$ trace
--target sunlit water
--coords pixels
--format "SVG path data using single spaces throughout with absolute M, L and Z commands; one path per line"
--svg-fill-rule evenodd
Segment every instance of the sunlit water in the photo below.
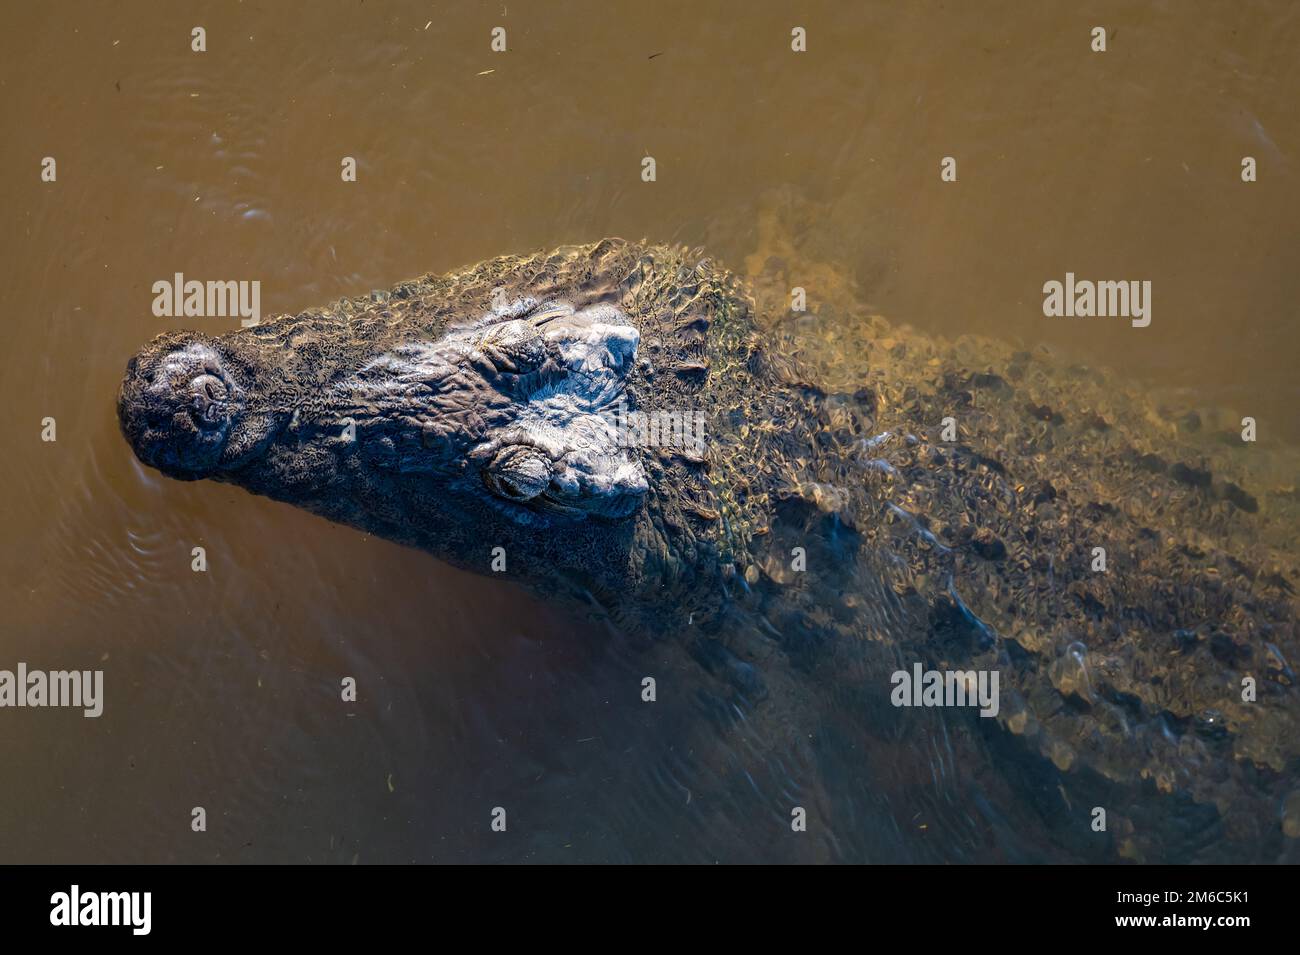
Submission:
M 7 12 L 2 77 L 5 326 L 0 667 L 104 668 L 106 711 L 0 710 L 1 861 L 672 861 L 1045 859 L 1061 854 L 1016 840 L 1015 806 L 994 806 L 944 719 L 925 717 L 892 743 L 853 732 L 852 701 L 824 700 L 818 765 L 771 765 L 763 738 L 782 717 L 740 733 L 671 640 L 648 649 L 597 621 L 230 487 L 172 482 L 138 465 L 117 430 L 113 399 L 127 358 L 151 336 L 184 323 L 152 315 L 152 283 L 173 276 L 261 281 L 263 314 L 292 311 L 497 255 L 614 235 L 699 245 L 742 274 L 776 273 L 792 287 L 856 289 L 877 311 L 935 334 L 979 333 L 1059 348 L 1159 389 L 1260 419 L 1262 448 L 1287 448 L 1297 440 L 1294 309 L 1300 290 L 1297 168 L 1300 13 L 1293 4 L 813 4 L 791 14 L 785 4 L 493 4 L 435 8 L 427 4 L 37 4 Z M 1065 274 L 1153 282 L 1153 324 L 1044 318 L 1041 285 Z M 817 833 L 797 841 L 775 808 L 800 799 L 819 813 Z M 648 664 L 677 674 L 676 691 L 648 708 L 638 694 Z M 1109 27 L 1108 52 L 1089 50 L 1090 27 Z M 341 677 L 357 679 L 359 703 L 339 702 Z M 1241 157 L 1258 159 L 1259 182 L 1240 181 Z M 940 182 L 941 157 L 958 159 L 958 182 Z M 491 810 L 508 809 L 509 833 L 490 832 Z M 808 52 L 789 51 L 794 25 L 808 29 Z M 358 182 L 340 181 L 342 157 L 357 158 Z M 213 333 L 235 327 L 234 319 L 189 320 Z M 57 183 L 39 181 L 44 156 L 57 158 Z M 490 51 L 494 26 L 507 28 L 508 53 Z M 192 27 L 206 28 L 207 52 L 190 51 Z M 192 547 L 206 548 L 208 572 L 191 571 Z M 657 159 L 657 182 L 640 180 L 643 156 Z M 194 806 L 207 809 L 207 832 L 190 831 Z M 57 442 L 39 440 L 44 417 L 57 419 Z M 915 808 L 916 828 L 899 831 L 900 806 Z M 781 731 L 798 732 L 795 705 Z

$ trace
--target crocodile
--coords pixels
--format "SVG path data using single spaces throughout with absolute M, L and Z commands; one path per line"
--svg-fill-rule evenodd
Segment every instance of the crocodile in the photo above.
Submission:
M 826 758 L 821 739 L 848 735 L 878 767 L 906 749 L 942 744 L 948 755 L 928 760 L 970 780 L 969 842 L 979 857 L 1007 861 L 1297 861 L 1300 851 L 1300 706 L 1290 661 L 1297 658 L 1293 489 L 1252 486 L 1242 449 L 1200 428 L 1194 415 L 1174 422 L 1139 391 L 1105 373 L 981 338 L 947 342 L 862 311 L 836 323 L 838 337 L 804 333 L 819 319 L 758 305 L 756 287 L 695 249 L 612 240 L 502 258 L 222 334 L 166 332 L 130 359 L 117 401 L 121 428 L 139 460 L 175 479 L 223 481 L 431 554 L 462 569 L 505 576 L 657 645 L 674 644 L 703 671 L 723 709 L 765 742 L 755 758 L 780 805 L 781 778 Z M 903 710 L 891 702 L 892 677 L 914 669 L 1000 676 L 997 713 Z M 902 835 L 875 858 L 972 858 L 939 848 L 917 853 Z M 882 810 L 901 832 L 912 815 L 905 792 Z M 832 839 L 821 858 L 863 859 L 868 851 Z M 1011 804 L 1030 807 L 1034 832 L 1008 824 Z M 814 800 L 829 815 L 844 798 L 825 782 Z M 704 422 L 693 441 L 683 421 Z

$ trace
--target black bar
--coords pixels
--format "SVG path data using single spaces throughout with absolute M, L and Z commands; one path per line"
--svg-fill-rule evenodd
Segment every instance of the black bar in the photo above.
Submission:
M 746 935 L 849 921 L 855 937 L 868 938 L 903 925 L 924 926 L 923 936 L 977 944 L 990 936 L 1076 940 L 1128 938 L 1179 942 L 1197 936 L 1229 943 L 1287 930 L 1294 922 L 1293 874 L 1280 867 L 863 867 L 866 871 L 801 874 L 762 873 L 762 886 L 747 887 L 730 872 L 725 882 L 709 877 L 710 902 L 692 890 L 688 873 L 576 874 L 573 878 L 506 873 L 449 872 L 436 867 L 76 867 L 54 866 L 0 868 L 0 922 L 7 943 L 32 936 L 78 942 L 196 941 L 219 944 L 283 938 L 302 944 L 335 944 L 352 937 L 372 945 L 441 927 L 472 933 L 485 929 L 484 943 L 513 928 L 538 939 L 578 937 L 613 917 L 633 933 L 699 924 L 702 906 L 716 910 L 708 923 L 727 910 L 725 933 L 733 940 Z M 52 925 L 75 884 L 83 915 L 95 918 L 105 893 L 149 893 L 148 934 L 141 933 L 144 895 L 128 910 L 116 895 L 103 911 L 120 911 L 119 925 Z M 730 908 L 756 890 L 767 902 Z

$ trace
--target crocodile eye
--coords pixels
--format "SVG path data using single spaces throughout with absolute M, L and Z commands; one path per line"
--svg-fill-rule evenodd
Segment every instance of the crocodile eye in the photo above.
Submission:
M 550 483 L 552 476 L 552 465 L 550 459 L 533 447 L 521 445 L 510 445 L 498 452 L 489 464 L 485 472 L 485 481 L 493 492 L 509 500 L 528 501 L 538 496 Z
M 525 374 L 539 368 L 548 357 L 544 341 L 533 328 L 524 322 L 514 321 L 491 329 L 480 344 L 480 349 L 498 370 L 516 374 Z

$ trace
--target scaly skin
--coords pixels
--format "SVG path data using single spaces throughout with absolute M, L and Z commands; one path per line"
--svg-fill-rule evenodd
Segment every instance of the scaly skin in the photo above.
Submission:
M 595 605 L 626 630 L 680 642 L 769 742 L 768 767 L 818 763 L 817 733 L 840 731 L 847 712 L 866 752 L 926 716 L 889 708 L 890 672 L 912 667 L 998 670 L 1003 691 L 997 720 L 951 715 L 960 756 L 998 767 L 1002 776 L 979 784 L 999 801 L 1022 800 L 1043 823 L 1011 857 L 1185 861 L 1294 859 L 1299 825 L 1300 720 L 1290 661 L 1298 658 L 1289 521 L 1269 498 L 1262 503 L 1189 442 L 1155 423 L 1149 406 L 1105 380 L 986 343 L 941 344 L 873 319 L 854 322 L 859 341 L 802 345 L 783 330 L 759 331 L 750 294 L 735 278 L 690 251 L 608 241 L 533 256 L 510 257 L 216 337 L 184 332 L 160 336 L 130 362 L 119 399 L 121 426 L 142 460 L 177 478 L 227 481 L 487 573 L 495 547 L 503 547 L 509 574 L 543 592 Z M 627 447 L 608 426 L 620 401 L 629 410 L 704 413 L 705 447 Z M 990 846 L 1005 838 L 995 812 L 974 828 Z M 1091 830 L 1092 806 L 1108 809 L 1107 832 Z M 1257 681 L 1257 701 L 1241 701 L 1244 676 Z M 1093 571 L 1093 547 L 1107 549 L 1107 571 Z M 957 422 L 957 441 L 942 440 L 943 418 Z M 833 715 L 817 707 L 818 694 L 836 702 Z M 818 805 L 837 796 L 814 785 Z M 825 857 L 855 857 L 843 844 Z

